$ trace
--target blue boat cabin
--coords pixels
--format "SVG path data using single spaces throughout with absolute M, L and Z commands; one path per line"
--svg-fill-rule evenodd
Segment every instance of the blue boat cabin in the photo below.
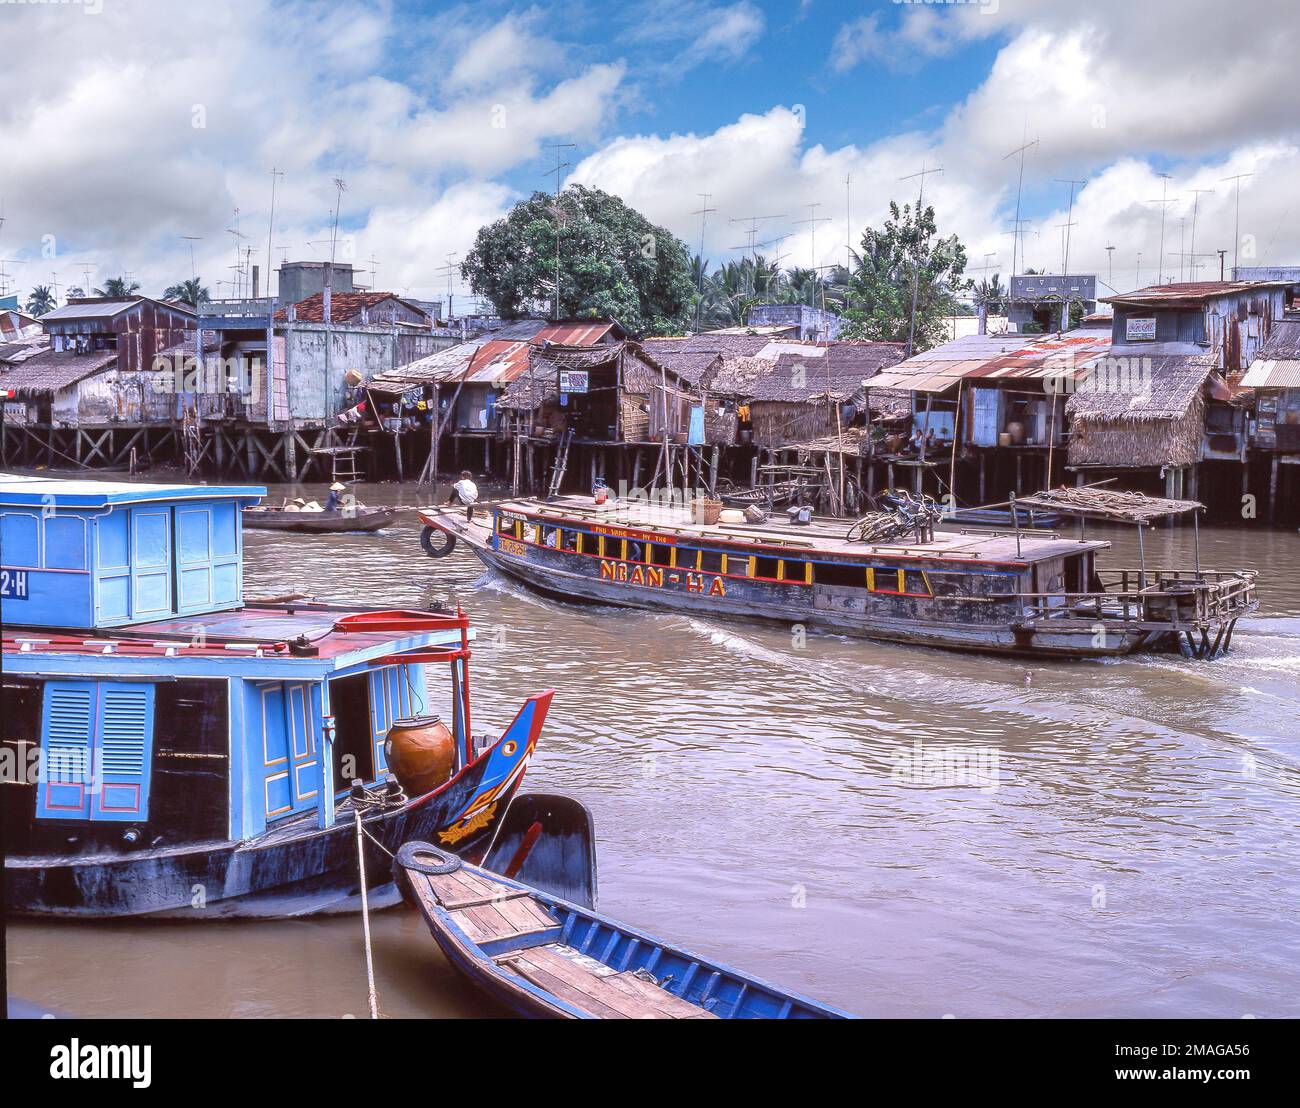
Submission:
M 142 485 L 0 476 L 0 602 L 3 606 L 4 730 L 0 756 L 22 772 L 5 774 L 4 837 L 10 856 L 115 853 L 187 843 L 252 840 L 290 821 L 333 826 L 336 802 L 357 780 L 374 787 L 390 781 L 383 743 L 393 720 L 431 712 L 425 671 L 430 660 L 449 663 L 450 724 L 463 765 L 470 755 L 467 665 L 470 630 L 463 614 L 416 612 L 371 613 L 303 601 L 244 606 L 242 509 L 263 497 L 263 488 Z

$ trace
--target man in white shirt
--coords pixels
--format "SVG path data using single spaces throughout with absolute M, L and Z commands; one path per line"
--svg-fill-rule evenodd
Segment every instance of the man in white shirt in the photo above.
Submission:
M 460 503 L 466 507 L 466 520 L 472 520 L 473 514 L 473 507 L 477 502 L 480 494 L 470 471 L 461 471 L 460 478 L 452 487 L 452 491 L 447 503 L 449 504 Z

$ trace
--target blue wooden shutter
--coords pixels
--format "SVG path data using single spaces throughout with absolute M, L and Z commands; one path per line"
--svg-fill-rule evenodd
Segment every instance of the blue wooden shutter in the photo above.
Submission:
M 93 796 L 91 820 L 118 821 L 141 821 L 147 819 L 149 786 L 151 775 L 153 720 L 153 686 L 149 684 L 134 684 L 103 682 L 100 687 L 100 706 L 96 750 L 98 789 Z
M 90 814 L 91 752 L 95 724 L 96 684 L 92 682 L 48 681 L 44 686 L 39 774 L 36 814 L 38 818 L 67 819 L 88 819 Z

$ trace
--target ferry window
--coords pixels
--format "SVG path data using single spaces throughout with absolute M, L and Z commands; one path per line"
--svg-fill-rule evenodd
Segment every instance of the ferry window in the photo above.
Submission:
M 810 563 L 803 561 L 784 560 L 781 564 L 781 579 L 788 581 L 797 581 L 811 584 L 811 567 Z
M 660 544 L 653 544 L 650 548 L 650 556 L 648 560 L 650 564 L 667 567 L 672 565 L 672 547 Z
M 915 595 L 930 596 L 930 591 L 925 574 L 919 570 L 904 570 L 904 592 Z
M 725 572 L 725 555 L 718 551 L 710 550 L 701 550 L 700 555 L 699 569 L 704 572 L 721 573 Z
M 537 528 L 532 523 L 524 523 L 522 526 L 522 540 L 529 543 L 537 543 Z
M 541 539 L 542 545 L 553 548 L 558 549 L 560 544 L 560 529 L 556 527 L 551 527 L 543 526 L 541 529 Z
M 873 591 L 877 592 L 897 594 L 903 591 L 902 584 L 903 571 L 890 567 L 879 567 L 868 571 L 870 586 Z
M 753 559 L 754 569 L 752 576 L 758 578 L 777 579 L 779 575 L 779 559 L 758 556 Z
M 817 584 L 847 587 L 865 588 L 867 584 L 866 570 L 861 565 L 842 564 L 814 563 L 814 580 Z
M 576 552 L 578 545 L 578 540 L 577 533 L 570 530 L 561 530 L 561 548 L 566 551 L 572 552 Z
M 644 547 L 641 543 L 629 540 L 626 544 L 625 551 L 625 559 L 629 561 L 641 562 L 644 558 Z
M 518 522 L 501 515 L 498 519 L 498 534 L 517 538 Z

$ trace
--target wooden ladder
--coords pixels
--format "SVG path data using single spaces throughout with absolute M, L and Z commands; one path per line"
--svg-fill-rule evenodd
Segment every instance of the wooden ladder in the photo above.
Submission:
M 567 429 L 562 433 L 557 451 L 547 498 L 548 502 L 555 500 L 558 494 L 565 474 L 570 447 L 573 437 L 573 429 Z

